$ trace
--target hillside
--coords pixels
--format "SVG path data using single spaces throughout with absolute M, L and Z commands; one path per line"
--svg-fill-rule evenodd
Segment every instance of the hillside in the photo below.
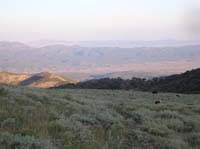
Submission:
M 31 149 L 81 149 L 129 149 L 133 148 L 142 149 L 196 149 L 200 148 L 200 95 L 185 95 L 179 94 L 179 98 L 174 94 L 161 94 L 155 95 L 145 92 L 114 90 L 58 90 L 53 90 L 33 88 L 28 88 L 12 86 L 0 86 L 0 149 L 26 148 Z M 161 100 L 161 104 L 155 104 L 155 100 Z
M 167 77 L 155 78 L 152 88 L 156 89 L 157 90 L 168 92 L 174 92 L 191 93 L 200 93 L 200 67 L 199 69 L 195 69 L 178 75 L 174 75 L 168 76 Z
M 0 84 L 9 84 L 16 85 L 25 80 L 29 78 L 31 75 L 27 74 L 20 74 L 14 73 L 4 72 L 0 72 Z
M 71 79 L 62 77 L 55 74 L 53 74 L 48 72 L 44 72 L 36 74 L 20 74 L 4 72 L 0 72 L 0 84 L 16 85 L 27 86 L 33 87 L 46 88 L 53 87 L 68 83 L 73 83 L 77 82 Z
M 58 88 L 78 88 L 99 89 L 132 89 L 146 91 L 151 91 L 155 90 L 163 92 L 167 92 L 186 93 L 200 93 L 200 67 L 199 69 L 195 69 L 181 74 L 179 74 L 163 77 L 159 77 L 148 80 L 134 77 L 132 79 L 124 80 L 120 78 L 110 79 L 111 78 L 96 79 L 80 82 L 76 84 L 68 84 L 59 86 Z

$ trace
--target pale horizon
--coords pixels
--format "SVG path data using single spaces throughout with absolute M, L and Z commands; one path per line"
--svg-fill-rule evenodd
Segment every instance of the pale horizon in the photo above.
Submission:
M 121 40 L 151 41 L 172 39 L 173 40 L 199 40 L 199 22 L 197 18 L 199 17 L 199 10 L 200 2 L 197 0 L 173 0 L 165 1 L 155 0 L 147 1 L 143 0 L 139 1 L 126 0 L 122 1 L 118 0 L 76 0 L 72 1 L 66 0 L 28 0 L 5 0 L 7 1 L 0 0 L 0 17 L 1 21 L 0 28 L 0 40 L 27 42 L 35 41 L 43 39 L 73 41 L 92 41 Z

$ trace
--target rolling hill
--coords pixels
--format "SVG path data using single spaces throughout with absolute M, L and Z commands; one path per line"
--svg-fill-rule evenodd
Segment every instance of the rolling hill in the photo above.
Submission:
M 77 82 L 71 79 L 62 77 L 52 73 L 46 72 L 44 72 L 36 74 L 20 74 L 5 72 L 0 72 L 0 84 L 18 85 L 25 86 L 35 87 L 44 88 L 54 87 L 60 85 L 67 83 L 74 83 Z
M 3 84 L 9 84 L 16 85 L 25 80 L 29 78 L 31 75 L 27 74 L 21 74 L 6 72 L 0 72 L 0 83 Z

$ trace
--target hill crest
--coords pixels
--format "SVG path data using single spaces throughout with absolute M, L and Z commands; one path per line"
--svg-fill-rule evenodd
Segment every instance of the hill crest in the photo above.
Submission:
M 58 86 L 64 84 L 70 83 L 74 83 L 77 82 L 69 78 L 65 78 L 60 76 L 59 75 L 48 72 L 42 72 L 35 74 L 30 74 L 22 73 L 22 74 L 7 72 L 0 72 L 0 84 L 18 85 L 24 86 L 37 87 L 42 88 L 46 88 Z

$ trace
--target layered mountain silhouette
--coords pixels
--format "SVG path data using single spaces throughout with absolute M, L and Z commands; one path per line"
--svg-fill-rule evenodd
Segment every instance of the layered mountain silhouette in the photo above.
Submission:
M 5 72 L 0 72 L 0 84 L 18 85 L 24 86 L 35 87 L 42 88 L 46 88 L 53 87 L 68 83 L 74 83 L 77 81 L 67 78 L 65 78 L 55 74 L 47 72 L 45 72 L 34 74 L 21 74 Z
M 149 47 L 151 46 L 122 48 L 118 47 L 97 47 L 69 46 L 58 44 L 51 45 L 39 47 L 33 47 L 17 42 L 0 42 L 0 71 L 16 72 L 19 73 L 25 72 L 34 73 L 47 71 L 57 73 L 69 73 L 67 72 L 82 74 L 108 74 L 111 76 L 125 76 L 129 77 L 129 74 L 133 75 L 136 73 L 140 74 L 144 73 L 149 72 L 154 76 L 160 76 L 160 74 L 168 75 L 178 73 L 194 68 L 200 67 L 200 45 L 188 45 L 169 47 Z M 113 74 L 113 72 L 121 72 L 116 74 L 117 73 Z M 143 78 L 147 76 L 142 75 Z

